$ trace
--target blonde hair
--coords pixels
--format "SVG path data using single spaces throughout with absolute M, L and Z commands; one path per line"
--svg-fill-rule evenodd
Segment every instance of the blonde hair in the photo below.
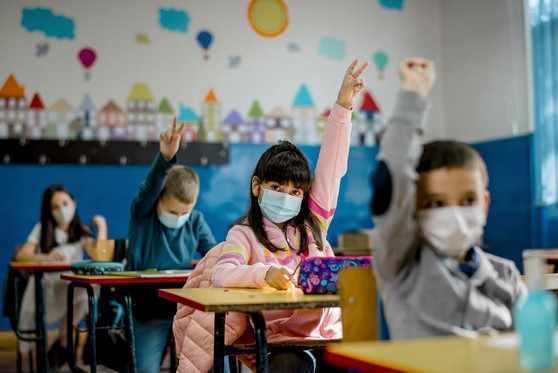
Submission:
M 172 167 L 167 177 L 162 191 L 162 195 L 168 194 L 182 202 L 188 204 L 193 203 L 198 199 L 200 184 L 198 175 L 194 170 L 186 166 L 178 165 Z

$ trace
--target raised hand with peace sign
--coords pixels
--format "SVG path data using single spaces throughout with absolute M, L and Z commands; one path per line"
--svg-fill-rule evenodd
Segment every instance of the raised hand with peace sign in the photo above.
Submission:
M 365 87 L 366 85 L 363 79 L 359 78 L 363 71 L 369 66 L 370 62 L 368 61 L 364 62 L 360 68 L 355 71 L 355 69 L 358 64 L 359 60 L 355 59 L 346 71 L 338 96 L 336 103 L 347 109 L 351 109 L 360 93 Z
M 169 161 L 173 158 L 179 149 L 181 137 L 184 132 L 184 123 L 181 123 L 178 127 L 176 117 L 174 117 L 172 127 L 165 131 L 160 134 L 160 151 L 164 158 Z

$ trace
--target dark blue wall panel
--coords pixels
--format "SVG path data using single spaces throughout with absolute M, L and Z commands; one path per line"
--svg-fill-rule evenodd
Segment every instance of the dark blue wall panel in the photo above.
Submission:
M 489 189 L 491 193 L 491 205 L 484 237 L 487 251 L 496 255 L 514 260 L 520 269 L 522 268 L 521 257 L 522 250 L 533 247 L 536 233 L 535 207 L 533 201 L 533 180 L 531 162 L 532 136 L 528 135 L 474 144 L 473 145 L 486 161 L 489 175 Z
M 0 238 L 2 245 L 0 252 L 0 269 L 3 279 L 10 253 L 15 245 L 24 241 L 34 224 L 38 221 L 41 195 L 44 188 L 51 183 L 62 183 L 75 193 L 82 219 L 90 220 L 93 214 L 104 214 L 108 220 L 110 237 L 126 237 L 130 202 L 148 170 L 148 166 L 136 166 L 2 165 L 0 169 Z M 558 221 L 556 217 L 548 217 L 544 210 L 536 208 L 533 199 L 533 182 L 531 161 L 532 135 L 526 135 L 507 139 L 478 143 L 473 145 L 485 159 L 490 176 L 490 189 L 492 201 L 485 233 L 486 251 L 511 259 L 521 268 L 521 251 L 527 248 L 548 245 L 558 246 Z M 231 163 L 225 166 L 195 167 L 200 176 L 202 192 L 197 206 L 205 215 L 218 240 L 224 239 L 229 224 L 244 213 L 247 206 L 250 176 L 261 153 L 266 149 L 267 145 L 238 144 L 231 147 Z M 329 239 L 334 247 L 337 243 L 337 233 L 349 230 L 371 227 L 369 208 L 371 193 L 369 177 L 374 167 L 377 148 L 353 147 L 350 156 L 348 173 L 342 181 L 337 212 L 330 230 Z M 316 164 L 319 148 L 315 146 L 302 146 L 312 166 Z M 0 330 L 9 330 L 7 319 L 3 318 L 0 322 Z
M 24 242 L 35 223 L 39 221 L 41 199 L 44 188 L 53 183 L 63 183 L 75 194 L 81 218 L 88 222 L 94 214 L 102 214 L 107 218 L 110 238 L 126 237 L 131 201 L 148 170 L 148 166 L 48 165 L 1 165 L 0 170 L 0 241 L 2 245 L 0 252 L 0 272 L 3 279 L 11 251 L 18 244 Z M 229 224 L 244 213 L 247 207 L 250 177 L 257 161 L 268 145 L 238 144 L 231 147 L 230 164 L 223 166 L 195 167 L 201 179 L 201 194 L 196 208 L 203 212 L 217 239 L 224 240 Z M 369 178 L 377 149 L 368 147 L 352 147 L 350 155 L 349 170 L 342 182 L 337 212 L 329 232 L 329 240 L 334 247 L 337 243 L 337 233 L 349 230 L 372 227 L 368 206 L 371 196 Z M 316 163 L 319 151 L 317 146 L 301 146 L 313 168 Z M 7 319 L 3 318 L 0 322 L 0 330 L 9 330 Z

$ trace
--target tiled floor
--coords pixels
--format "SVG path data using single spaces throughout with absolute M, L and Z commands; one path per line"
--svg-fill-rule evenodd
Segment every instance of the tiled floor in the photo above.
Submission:
M 16 337 L 14 333 L 10 331 L 0 332 L 0 373 L 17 373 L 17 350 Z M 28 354 L 24 354 L 22 368 L 23 366 L 23 372 L 29 372 Z M 96 368 L 99 373 L 114 373 L 115 371 L 100 365 Z M 49 331 L 48 340 L 52 341 L 56 340 L 57 331 Z M 167 358 L 162 365 L 161 372 L 168 372 L 168 355 Z M 70 372 L 69 367 L 65 365 L 58 371 L 61 373 L 66 373 Z M 85 339 L 85 333 L 80 338 L 80 345 L 79 349 L 81 352 Z M 84 367 L 85 371 L 89 371 L 89 367 Z M 78 357 L 78 366 L 80 361 L 81 357 Z

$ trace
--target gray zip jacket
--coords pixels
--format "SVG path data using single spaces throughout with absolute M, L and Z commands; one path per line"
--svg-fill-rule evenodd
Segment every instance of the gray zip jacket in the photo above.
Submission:
M 423 119 L 427 102 L 417 93 L 400 91 L 393 116 L 390 120 L 382 141 L 377 171 L 373 177 L 374 197 L 371 205 L 375 227 L 372 238 L 374 269 L 391 338 L 402 339 L 444 335 L 476 336 L 477 332 L 512 329 L 512 305 L 526 290 L 515 264 L 511 261 L 488 254 L 478 248 L 474 248 L 478 265 L 471 277 L 464 273 L 455 259 L 440 255 L 419 238 L 415 216 L 417 167 L 422 150 Z

